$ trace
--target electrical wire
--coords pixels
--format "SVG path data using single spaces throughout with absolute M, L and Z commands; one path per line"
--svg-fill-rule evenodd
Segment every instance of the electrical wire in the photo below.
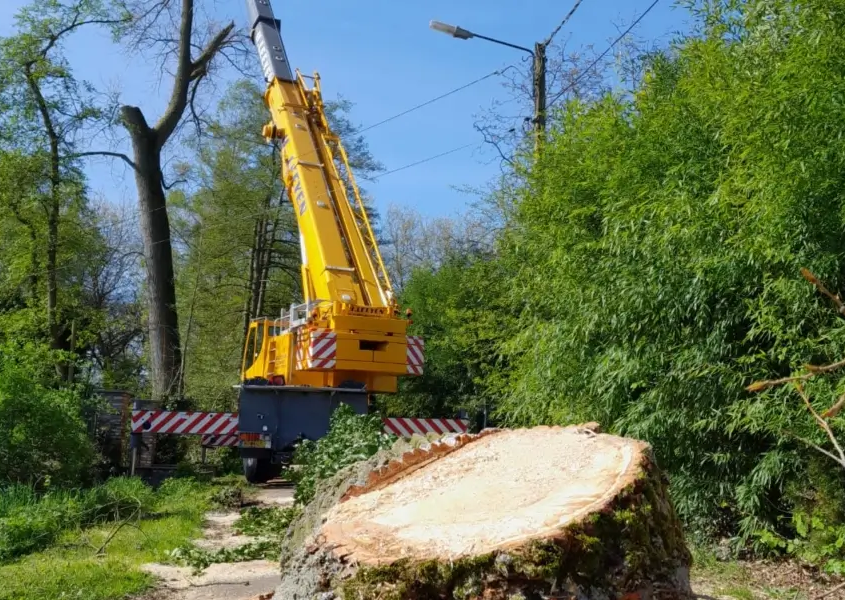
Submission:
M 568 85 L 559 92 L 547 105 L 547 109 L 551 108 L 562 96 L 575 87 L 575 85 L 593 69 L 630 31 L 658 4 L 659 0 L 654 0 L 650 6 L 638 17 L 635 20 L 630 26 L 609 45 L 607 49 L 603 52 Z
M 494 76 L 502 74 L 509 69 L 514 67 L 514 65 L 510 65 L 504 68 L 494 71 L 435 97 L 398 113 L 355 131 L 357 135 L 371 130 L 425 107 L 484 81 Z M 264 142 L 260 142 L 254 139 L 237 136 L 208 136 L 213 139 L 220 138 L 251 143 L 262 146 L 267 144 Z
M 365 132 L 389 122 L 422 108 L 456 93 L 479 83 L 491 77 L 502 74 L 510 66 L 505 69 L 497 70 L 477 79 L 418 105 L 376 123 L 363 128 L 356 133 L 361 133 Z
M 403 166 L 398 168 L 393 169 L 382 174 L 374 177 L 377 181 L 381 177 L 396 173 L 404 170 L 436 159 L 459 151 L 475 145 L 475 143 L 470 143 L 429 157 Z
M 359 130 L 358 133 L 363 133 L 418 110 L 497 75 L 501 75 L 506 70 L 516 66 L 510 65 L 503 69 L 494 71 L 490 73 L 438 96 Z M 650 6 L 619 36 L 612 42 L 608 48 L 565 88 L 559 92 L 548 106 L 549 107 L 572 88 L 614 48 L 616 44 L 636 26 L 656 5 L 660 0 L 654 0 Z M 475 144 L 470 143 L 428 157 L 376 175 L 375 180 L 437 159 L 461 151 Z M 549 42 L 573 15 L 583 0 L 577 0 L 569 12 L 548 38 Z M 233 136 L 222 136 L 227 139 L 237 140 L 264 146 L 269 145 L 252 139 Z M 247 215 L 242 219 L 235 219 L 237 221 L 256 218 L 266 213 L 266 209 L 261 212 Z M 199 230 L 203 231 L 229 225 L 231 221 L 215 226 L 199 226 Z M 171 236 L 157 241 L 151 245 L 173 241 Z M 40 273 L 26 273 L 24 277 L 35 275 L 46 275 L 50 271 L 44 271 Z M 71 268 L 71 264 L 65 267 L 57 267 L 53 272 L 58 272 Z M 119 221 L 115 224 L 124 224 L 130 222 L 130 217 Z M 165 205 L 149 212 L 165 209 Z M 136 211 L 135 216 L 140 216 L 140 211 Z M 272 146 L 274 153 L 276 146 Z
M 497 75 L 501 74 L 513 66 L 509 66 L 502 69 L 494 71 L 431 99 L 356 131 L 356 133 L 362 133 L 373 129 L 427 106 Z M 375 179 L 422 164 L 470 146 L 466 145 L 459 148 L 448 151 L 384 173 L 378 174 L 372 178 Z M 208 136 L 214 139 L 219 140 L 240 141 L 261 146 L 271 146 L 266 142 L 260 142 L 254 139 L 238 136 L 225 135 L 223 136 Z M 165 209 L 166 205 L 149 211 L 153 212 Z M 316 150 L 302 155 L 300 159 L 316 152 Z M 135 216 L 140 216 L 140 210 L 135 212 Z
M 576 0 L 569 12 L 552 32 L 548 37 L 544 43 L 546 45 L 550 44 L 553 39 L 562 28 L 572 17 L 581 4 L 583 0 Z

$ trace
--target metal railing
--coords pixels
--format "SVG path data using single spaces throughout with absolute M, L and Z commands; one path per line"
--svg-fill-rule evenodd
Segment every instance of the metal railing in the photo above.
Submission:
M 291 305 L 288 310 L 283 311 L 280 317 L 272 321 L 271 330 L 271 336 L 276 336 L 282 333 L 294 330 L 305 324 L 308 320 L 313 310 L 324 304 L 332 304 L 328 301 L 319 299 L 313 301 L 296 305 Z

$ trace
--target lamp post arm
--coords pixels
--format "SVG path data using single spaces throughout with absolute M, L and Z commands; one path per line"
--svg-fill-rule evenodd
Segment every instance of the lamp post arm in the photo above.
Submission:
M 526 52 L 532 56 L 534 56 L 534 51 L 528 48 L 513 44 L 500 40 L 482 35 L 476 33 L 472 33 L 473 37 L 485 40 L 491 42 L 509 47 Z

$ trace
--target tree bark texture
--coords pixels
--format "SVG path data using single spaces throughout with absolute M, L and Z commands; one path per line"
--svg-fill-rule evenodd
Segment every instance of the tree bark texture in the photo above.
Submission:
M 172 246 L 170 239 L 170 228 L 160 166 L 160 146 L 155 131 L 148 126 L 139 108 L 123 107 L 123 118 L 129 131 L 133 146 L 135 171 L 146 272 L 149 346 L 152 392 L 153 400 L 161 401 L 176 390 L 181 359 L 181 350 L 176 301 Z
M 678 518 L 668 497 L 667 482 L 655 464 L 650 447 L 645 442 L 596 433 L 584 427 L 539 427 L 514 430 L 486 430 L 476 435 L 458 435 L 429 443 L 425 438 L 398 443 L 394 450 L 346 469 L 321 486 L 314 501 L 289 528 L 282 552 L 282 581 L 274 597 L 292 600 L 342 598 L 362 600 L 456 599 L 503 600 L 553 598 L 648 600 L 690 598 L 689 573 L 691 559 Z

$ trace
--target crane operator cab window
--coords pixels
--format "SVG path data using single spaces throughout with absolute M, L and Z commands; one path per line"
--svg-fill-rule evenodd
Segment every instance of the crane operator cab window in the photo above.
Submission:
M 253 366 L 260 355 L 263 342 L 265 337 L 266 321 L 258 321 L 250 324 L 244 359 L 243 370 L 244 372 Z

